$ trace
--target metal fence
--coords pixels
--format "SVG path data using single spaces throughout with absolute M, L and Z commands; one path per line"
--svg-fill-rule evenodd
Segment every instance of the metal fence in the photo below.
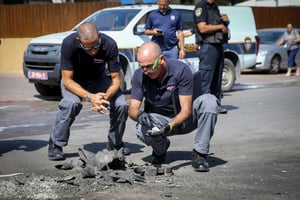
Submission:
M 118 2 L 89 2 L 85 3 L 81 2 L 79 3 L 57 4 L 36 4 L 4 5 L 0 5 L 0 37 L 4 38 L 22 37 L 33 37 L 41 35 L 69 30 L 80 21 L 92 13 L 102 8 L 117 6 L 121 4 Z M 252 7 L 255 18 L 257 29 L 271 27 L 285 27 L 287 23 L 291 23 L 296 27 L 300 27 L 300 7 L 277 7 L 273 8 L 267 7 Z
M 254 15 L 257 29 L 263 28 L 278 27 L 286 27 L 287 23 L 292 23 L 294 27 L 300 28 L 300 7 L 276 7 L 272 8 L 268 7 L 254 7 L 252 8 Z

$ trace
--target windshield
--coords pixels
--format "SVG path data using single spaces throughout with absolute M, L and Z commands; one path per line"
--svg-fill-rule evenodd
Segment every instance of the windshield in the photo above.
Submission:
M 260 38 L 260 43 L 263 44 L 273 44 L 277 42 L 282 36 L 284 32 L 282 31 L 258 31 L 258 34 Z
M 101 11 L 96 13 L 85 20 L 85 22 L 90 22 L 94 23 L 99 31 L 118 31 L 123 30 L 140 10 L 141 9 L 120 9 L 118 10 L 113 10 Z M 74 30 L 77 30 L 77 25 Z

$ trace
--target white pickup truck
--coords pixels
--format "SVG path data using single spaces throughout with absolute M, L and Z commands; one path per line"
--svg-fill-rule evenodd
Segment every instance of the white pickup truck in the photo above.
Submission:
M 32 39 L 24 53 L 23 71 L 26 78 L 32 83 L 34 83 L 35 87 L 40 94 L 45 96 L 60 95 L 60 81 L 61 77 L 60 70 L 60 56 L 61 44 L 64 38 L 76 30 L 80 23 L 87 21 L 95 23 L 98 29 L 102 32 L 110 36 L 116 41 L 119 48 L 120 59 L 123 71 L 123 79 L 122 90 L 126 90 L 130 89 L 131 78 L 133 73 L 138 67 L 136 59 L 136 53 L 137 49 L 142 43 L 151 39 L 150 36 L 144 35 L 144 25 L 147 15 L 153 10 L 157 9 L 157 4 L 150 5 L 130 5 L 103 9 L 96 12 L 85 19 L 77 25 L 71 30 L 66 32 L 51 34 Z M 228 44 L 224 44 L 225 58 L 225 64 L 223 76 L 222 89 L 224 92 L 231 91 L 235 81 L 240 76 L 240 70 L 255 66 L 258 46 L 256 27 L 253 14 L 250 7 L 242 7 L 220 6 L 221 12 L 229 15 L 230 21 L 231 38 Z M 194 35 L 185 38 L 186 58 L 181 60 L 189 65 L 193 72 L 198 70 L 199 61 L 197 55 L 197 49 Z M 184 21 L 184 27 L 186 31 L 193 29 L 194 25 L 193 16 L 193 12 L 194 6 L 184 5 L 169 5 L 174 9 L 179 10 Z

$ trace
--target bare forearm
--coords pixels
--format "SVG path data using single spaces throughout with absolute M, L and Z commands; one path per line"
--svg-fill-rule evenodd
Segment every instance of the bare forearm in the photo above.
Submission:
M 137 116 L 140 110 L 141 105 L 141 101 L 135 100 L 136 99 L 132 99 L 131 98 L 129 107 L 128 112 L 128 114 L 131 119 L 135 121 L 137 121 Z
M 179 46 L 181 50 L 184 50 L 184 35 L 182 31 L 180 31 L 179 30 L 178 35 L 179 45 L 181 46 Z
M 180 112 L 168 123 L 172 125 L 172 127 L 174 127 L 180 125 L 186 120 L 190 117 L 191 113 L 190 111 L 182 111 Z
M 89 93 L 88 91 L 81 87 L 78 83 L 71 79 L 67 79 L 69 80 L 63 80 L 64 87 L 71 92 L 76 95 L 82 98 L 86 97 Z
M 112 97 L 116 94 L 120 87 L 120 84 L 116 84 L 117 83 L 110 85 L 110 86 L 106 91 L 106 99 L 110 99 Z
M 225 28 L 226 30 L 226 27 L 225 26 L 221 24 L 217 25 L 201 25 L 201 27 L 198 23 L 198 29 L 200 32 L 205 34 L 206 33 L 213 33 L 219 31 L 223 31 L 223 33 Z

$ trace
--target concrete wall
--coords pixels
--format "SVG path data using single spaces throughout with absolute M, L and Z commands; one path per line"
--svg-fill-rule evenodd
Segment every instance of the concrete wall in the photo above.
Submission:
M 0 73 L 23 73 L 22 69 L 23 55 L 24 50 L 26 49 L 28 44 L 32 38 L 0 38 Z

